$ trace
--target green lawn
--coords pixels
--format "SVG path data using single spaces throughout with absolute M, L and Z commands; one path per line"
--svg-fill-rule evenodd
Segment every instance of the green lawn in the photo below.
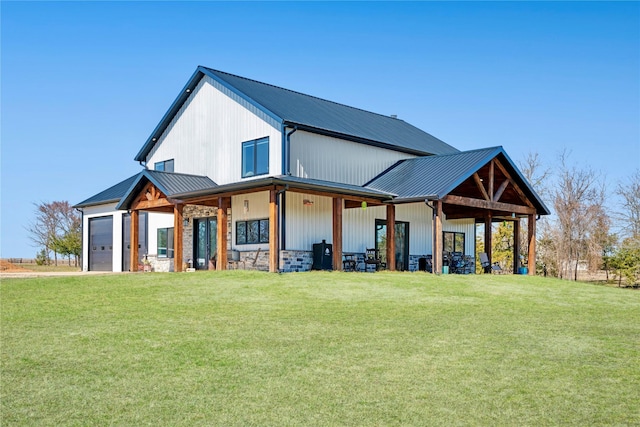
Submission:
M 170 274 L 159 273 L 1 280 L 1 425 L 128 425 L 182 426 L 403 425 L 640 425 L 640 292 L 629 290 L 523 276 L 436 276 L 420 273 L 308 273 L 276 274 L 238 271 Z

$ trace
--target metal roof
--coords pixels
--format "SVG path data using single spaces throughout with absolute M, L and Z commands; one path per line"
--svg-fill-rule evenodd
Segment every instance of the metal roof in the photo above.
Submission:
M 165 172 L 144 169 L 135 178 L 125 193 L 116 207 L 116 209 L 127 209 L 135 197 L 142 189 L 147 182 L 151 182 L 155 186 L 168 197 L 174 197 L 178 194 L 190 193 L 212 188 L 217 187 L 217 184 L 208 177 L 204 176 Z
M 206 75 L 220 83 L 285 125 L 298 126 L 304 130 L 333 136 L 420 155 L 439 155 L 459 152 L 460 151 L 424 131 L 400 119 L 363 110 L 224 72 L 199 66 L 194 74 L 136 156 L 134 160 L 143 161 L 172 120 L 202 77 Z
M 296 177 L 283 175 L 272 177 L 267 177 L 232 183 L 213 187 L 196 191 L 191 191 L 186 193 L 174 194 L 176 198 L 184 199 L 188 202 L 189 198 L 206 196 L 234 191 L 240 191 L 269 186 L 277 185 L 284 186 L 288 185 L 293 188 L 310 190 L 323 191 L 346 195 L 376 198 L 382 201 L 391 199 L 393 195 L 387 192 L 361 186 L 328 181 Z
M 364 185 L 368 188 L 396 194 L 393 202 L 412 201 L 423 199 L 439 199 L 444 197 L 490 161 L 500 155 L 503 164 L 517 181 L 519 185 L 532 202 L 540 214 L 549 214 L 547 207 L 508 156 L 502 147 L 499 146 L 439 156 L 428 156 L 400 161 Z
M 74 208 L 80 208 L 92 206 L 109 203 L 119 202 L 121 198 L 125 195 L 127 191 L 131 186 L 139 174 L 136 174 L 93 196 L 75 205 Z

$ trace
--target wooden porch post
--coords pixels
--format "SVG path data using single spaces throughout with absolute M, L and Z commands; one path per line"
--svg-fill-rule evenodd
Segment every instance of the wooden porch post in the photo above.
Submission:
M 484 219 L 485 221 L 485 240 L 484 238 L 485 253 L 487 254 L 490 264 L 492 261 L 492 212 L 488 211 Z
M 139 211 L 135 210 L 132 210 L 130 216 L 130 271 L 134 272 L 138 271 L 139 258 L 138 242 L 139 244 Z
M 333 246 L 333 269 L 337 271 L 343 271 L 342 256 L 342 244 L 343 234 L 342 230 L 343 226 L 343 198 L 339 197 L 333 197 L 333 210 L 332 214 L 333 218 L 332 222 L 333 224 L 332 230 Z
M 175 204 L 174 207 L 174 272 L 182 272 L 183 268 L 183 204 Z
M 227 256 L 228 232 L 227 218 L 228 220 L 227 210 L 230 206 L 230 197 L 219 197 L 217 215 L 217 241 L 216 264 L 216 270 L 220 271 L 222 270 L 226 270 L 228 261 Z
M 435 235 L 433 253 L 432 261 L 433 263 L 433 272 L 436 274 L 441 274 L 442 270 L 443 260 L 443 247 L 442 224 L 442 218 L 443 214 L 442 209 L 442 201 L 440 200 L 435 201 L 436 206 L 435 227 Z
M 514 222 L 513 239 L 514 237 L 514 245 L 513 274 L 519 274 L 520 262 L 520 220 L 518 217 Z
M 271 189 L 269 195 L 269 272 L 279 272 L 279 267 L 278 263 L 279 257 L 279 240 L 278 217 L 278 212 L 277 199 L 278 195 L 276 189 Z
M 395 246 L 395 205 L 388 203 L 386 211 L 387 218 L 386 225 L 386 249 L 387 269 L 391 271 L 396 271 Z
M 533 215 L 528 215 L 528 271 L 528 275 L 536 275 L 536 216 L 532 214 Z

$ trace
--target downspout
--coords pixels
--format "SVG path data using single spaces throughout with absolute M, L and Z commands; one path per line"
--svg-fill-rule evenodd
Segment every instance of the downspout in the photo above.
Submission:
M 285 158 L 285 163 L 284 167 L 285 171 L 284 175 L 290 176 L 291 174 L 290 165 L 290 161 L 291 139 L 291 135 L 297 131 L 298 130 L 297 126 L 294 126 L 291 132 L 287 133 L 286 136 Z

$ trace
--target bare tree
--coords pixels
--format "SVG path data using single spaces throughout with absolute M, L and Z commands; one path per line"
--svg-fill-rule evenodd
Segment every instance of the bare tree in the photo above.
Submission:
M 630 176 L 626 182 L 619 182 L 615 191 L 622 201 L 622 211 L 618 213 L 624 232 L 634 239 L 640 239 L 640 168 Z
M 545 200 L 548 196 L 548 182 L 552 174 L 551 169 L 543 166 L 542 162 L 537 152 L 529 152 L 522 161 L 518 162 L 518 165 L 522 173 L 527 180 L 533 187 L 540 196 Z
M 556 241 L 558 270 L 559 276 L 568 278 L 571 274 L 576 281 L 579 262 L 586 260 L 590 253 L 593 254 L 594 250 L 589 248 L 595 241 L 594 237 L 598 232 L 598 225 L 602 226 L 602 218 L 606 216 L 604 205 L 606 191 L 599 175 L 589 168 L 582 169 L 567 164 L 567 154 L 563 153 L 560 157 L 560 163 L 558 184 L 553 193 L 553 203 L 557 217 L 558 235 L 559 241 Z

